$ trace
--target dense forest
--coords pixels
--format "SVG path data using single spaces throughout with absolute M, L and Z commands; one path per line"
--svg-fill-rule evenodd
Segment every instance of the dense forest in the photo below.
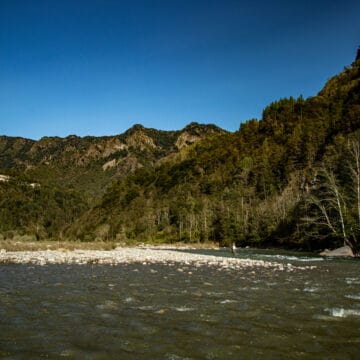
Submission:
M 36 142 L 2 137 L 0 143 L 0 174 L 4 174 L 0 186 L 0 231 L 3 237 L 25 236 L 35 238 L 72 239 L 84 241 L 149 242 L 215 242 L 225 246 L 234 241 L 239 246 L 279 246 L 310 250 L 349 245 L 355 252 L 359 252 L 360 240 L 360 50 L 355 61 L 340 74 L 331 78 L 316 96 L 305 99 L 301 97 L 279 99 L 265 108 L 261 120 L 253 119 L 241 124 L 238 132 L 230 133 L 211 125 L 191 124 L 181 132 L 163 132 L 136 126 L 124 135 L 110 139 L 90 138 L 82 139 L 75 137 L 67 140 L 47 138 Z

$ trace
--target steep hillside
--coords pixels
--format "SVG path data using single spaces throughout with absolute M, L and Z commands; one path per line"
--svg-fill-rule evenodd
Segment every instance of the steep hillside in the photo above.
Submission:
M 355 167 L 359 164 L 360 92 L 360 61 L 358 57 L 354 63 L 329 81 L 318 95 L 307 99 L 299 98 L 280 99 L 266 107 L 261 120 L 251 120 L 241 125 L 239 132 L 220 134 L 191 148 L 186 158 L 177 157 L 153 169 L 137 169 L 132 175 L 114 183 L 108 190 L 98 205 L 73 224 L 67 235 L 77 238 L 158 241 L 216 241 L 224 244 L 235 241 L 239 244 L 279 245 L 313 249 L 347 243 L 357 250 L 360 231 L 360 195 L 356 185 L 360 178 Z
M 153 169 L 179 154 L 184 155 L 188 146 L 214 134 L 225 132 L 214 125 L 203 125 L 192 123 L 180 131 L 161 131 L 136 125 L 121 135 L 105 137 L 84 137 L 70 136 L 66 138 L 46 137 L 38 141 L 0 136 L 0 237 L 29 236 L 33 238 L 62 238 L 67 228 L 97 201 L 114 180 L 127 177 L 138 169 Z

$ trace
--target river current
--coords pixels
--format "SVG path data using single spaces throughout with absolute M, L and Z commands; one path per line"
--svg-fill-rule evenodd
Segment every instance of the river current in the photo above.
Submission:
M 220 270 L 214 267 L 185 265 L 145 265 L 137 264 L 112 266 L 108 265 L 0 265 L 0 359 L 172 359 L 360 359 L 360 264 L 359 260 L 328 259 L 291 253 L 277 253 L 270 251 L 241 250 L 236 256 L 279 262 L 296 266 L 316 266 L 314 268 L 289 272 L 258 267 L 241 270 Z M 225 256 L 227 252 L 220 250 L 208 250 L 204 253 Z

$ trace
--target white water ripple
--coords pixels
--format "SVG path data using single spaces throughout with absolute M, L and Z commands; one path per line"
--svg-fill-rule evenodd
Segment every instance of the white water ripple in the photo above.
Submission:
M 325 309 L 326 311 L 330 313 L 330 315 L 334 317 L 345 318 L 351 316 L 360 316 L 360 310 L 351 309 L 337 308 L 332 308 L 328 309 Z
M 176 307 L 173 309 L 179 312 L 185 312 L 194 311 L 194 308 L 183 306 L 179 306 L 181 307 Z
M 305 292 L 313 293 L 319 290 L 317 287 L 306 287 L 302 290 Z
M 279 260 L 283 260 L 294 261 L 305 262 L 324 261 L 324 258 L 318 257 L 307 257 L 301 256 L 303 257 L 284 255 L 265 255 L 263 254 L 258 257 L 271 258 Z
M 100 304 L 96 306 L 97 309 L 104 310 L 114 310 L 118 309 L 118 304 L 115 302 L 111 300 L 107 300 L 102 304 Z
M 236 303 L 238 301 L 230 299 L 224 299 L 226 300 L 220 301 L 220 305 L 221 304 Z
M 123 302 L 128 303 L 134 302 L 134 298 L 132 297 L 128 297 L 124 299 Z
M 351 285 L 354 284 L 360 284 L 360 278 L 346 278 L 345 280 L 347 284 Z

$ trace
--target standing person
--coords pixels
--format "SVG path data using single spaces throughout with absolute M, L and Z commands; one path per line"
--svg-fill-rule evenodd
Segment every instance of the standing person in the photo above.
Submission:
M 236 248 L 237 250 L 235 242 L 233 242 L 231 248 L 232 254 L 234 254 L 235 256 L 236 252 Z

